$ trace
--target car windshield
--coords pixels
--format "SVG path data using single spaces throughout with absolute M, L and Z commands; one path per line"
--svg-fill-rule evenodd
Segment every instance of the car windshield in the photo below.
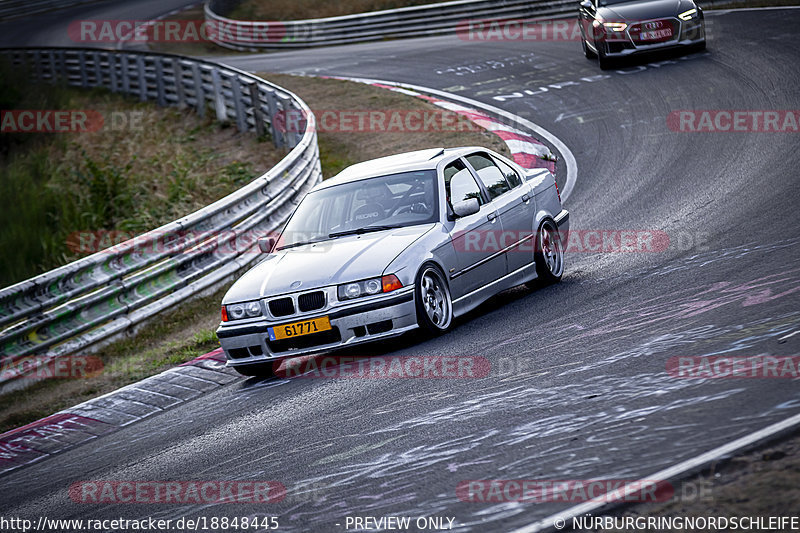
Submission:
M 604 6 L 619 4 L 624 3 L 628 3 L 640 1 L 641 0 L 598 0 L 598 5 L 601 7 L 606 7 Z
M 394 174 L 346 183 L 326 188 L 310 193 L 304 198 L 287 224 L 278 242 L 278 249 L 355 234 L 434 222 L 438 219 L 438 204 L 436 190 L 436 170 L 427 170 Z

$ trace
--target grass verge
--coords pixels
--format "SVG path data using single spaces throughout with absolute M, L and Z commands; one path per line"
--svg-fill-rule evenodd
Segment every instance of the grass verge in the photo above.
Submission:
M 79 258 L 90 251 L 79 247 L 80 237 L 99 232 L 131 237 L 190 213 L 240 188 L 258 174 L 278 162 L 285 154 L 264 139 L 238 132 L 235 127 L 215 122 L 210 115 L 203 119 L 190 110 L 164 108 L 100 89 L 89 91 L 71 88 L 30 85 L 17 77 L 0 75 L 0 110 L 77 110 L 102 116 L 104 125 L 97 131 L 50 133 L 0 133 L 0 196 L 4 201 L 4 209 L 0 210 L 0 254 L 4 258 L 0 265 L 0 287 L 4 287 Z

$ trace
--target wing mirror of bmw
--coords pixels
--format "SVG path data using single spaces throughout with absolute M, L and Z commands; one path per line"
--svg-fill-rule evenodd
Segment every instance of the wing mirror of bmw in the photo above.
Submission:
M 258 239 L 258 246 L 262 253 L 271 253 L 271 252 L 275 245 L 276 241 L 274 237 L 263 237 Z
M 477 198 L 470 198 L 453 204 L 453 211 L 457 217 L 465 217 L 476 213 L 480 210 L 480 206 L 479 202 Z

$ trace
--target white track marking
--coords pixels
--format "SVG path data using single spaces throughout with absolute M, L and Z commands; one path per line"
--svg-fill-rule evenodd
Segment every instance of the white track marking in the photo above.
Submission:
M 715 461 L 742 451 L 744 449 L 794 428 L 800 424 L 800 414 L 791 417 L 692 458 L 628 484 L 619 492 L 615 498 L 611 498 L 606 495 L 570 508 L 512 532 L 513 533 L 537 533 L 545 531 L 557 531 L 554 525 L 555 520 L 563 520 L 568 522 L 560 529 L 571 529 L 571 518 L 594 512 L 608 504 L 625 501 L 625 496 L 632 494 L 641 488 L 643 482 L 647 480 L 667 481 L 692 473 Z

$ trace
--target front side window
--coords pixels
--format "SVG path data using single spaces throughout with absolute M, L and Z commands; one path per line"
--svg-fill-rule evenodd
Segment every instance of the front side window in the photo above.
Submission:
M 471 198 L 477 198 L 480 204 L 484 203 L 480 188 L 467 167 L 461 160 L 456 160 L 446 166 L 444 170 L 444 176 L 446 195 L 451 208 L 453 204 L 467 200 Z

